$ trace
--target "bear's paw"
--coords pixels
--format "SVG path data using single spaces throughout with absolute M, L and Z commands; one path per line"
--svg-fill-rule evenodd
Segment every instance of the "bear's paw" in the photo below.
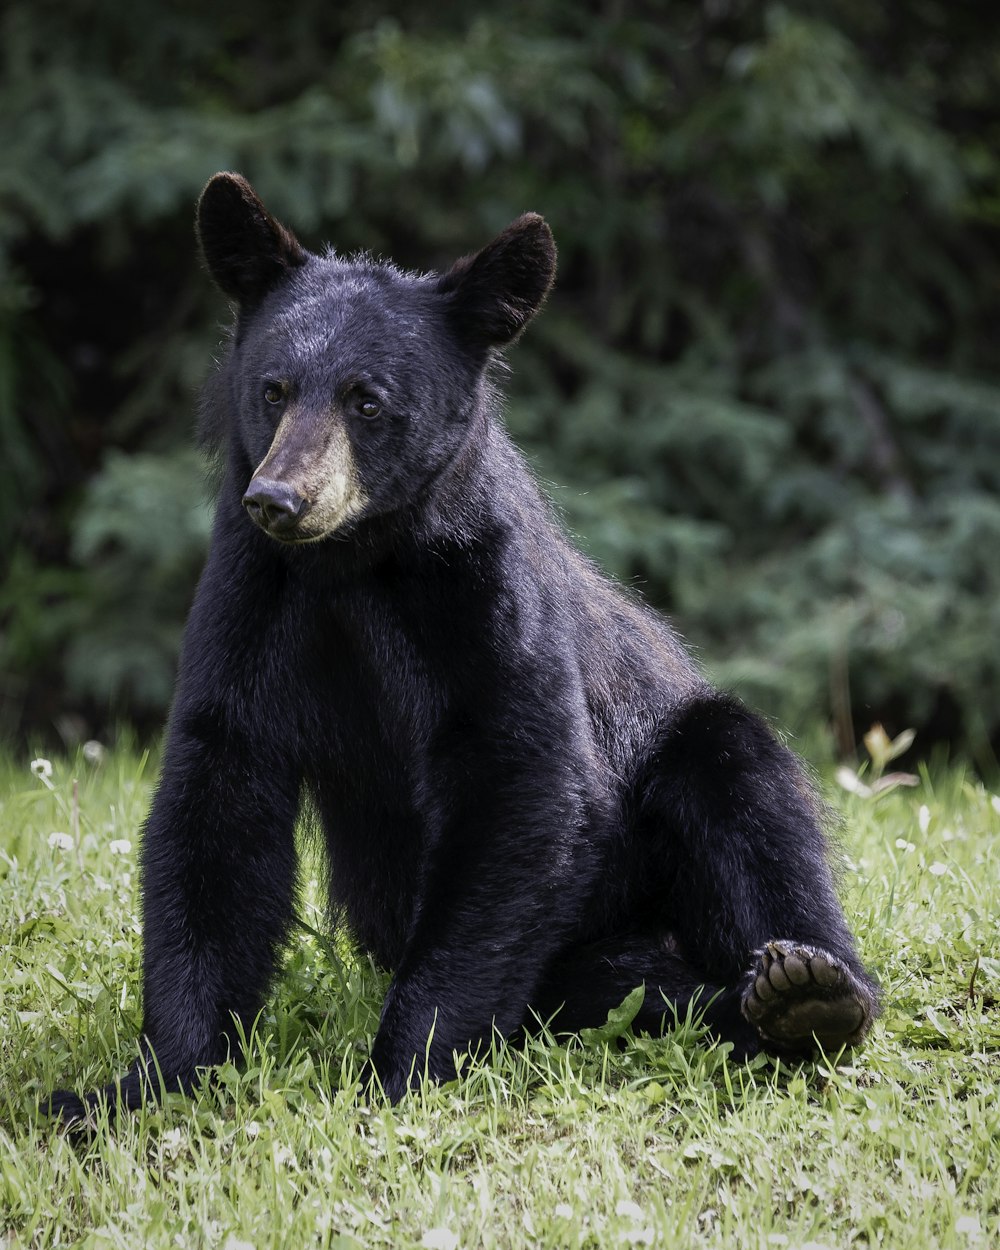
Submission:
M 855 1046 L 863 1039 L 874 1017 L 876 1004 L 870 991 L 840 959 L 825 950 L 787 940 L 773 940 L 758 952 L 741 1005 L 743 1015 L 756 1029 L 767 1048 L 786 1053 L 809 1053 L 818 1045 L 828 1053 Z

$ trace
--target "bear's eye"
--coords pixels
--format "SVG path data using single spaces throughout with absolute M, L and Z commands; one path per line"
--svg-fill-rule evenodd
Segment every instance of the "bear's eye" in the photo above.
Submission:
M 282 402 L 284 398 L 284 389 L 280 383 L 271 381 L 266 383 L 263 388 L 263 396 L 268 404 L 276 405 Z
M 361 399 L 358 404 L 358 411 L 360 415 L 370 420 L 379 416 L 381 412 L 381 406 L 377 401 L 369 397 Z

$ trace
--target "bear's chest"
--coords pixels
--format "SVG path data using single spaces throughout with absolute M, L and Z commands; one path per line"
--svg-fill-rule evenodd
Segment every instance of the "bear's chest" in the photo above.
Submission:
M 304 775 L 324 833 L 330 869 L 330 895 L 359 943 L 387 967 L 397 963 L 414 913 L 428 834 L 420 798 L 426 778 L 428 751 L 446 696 L 403 619 L 376 596 L 344 595 L 310 617 L 298 640 L 294 679 L 304 746 Z
M 294 683 L 302 698 L 301 709 L 308 719 L 309 737 L 363 770 L 377 766 L 380 758 L 393 768 L 408 761 L 427 741 L 448 697 L 444 684 L 407 618 L 382 597 L 371 593 L 345 593 L 321 605 L 305 619 L 300 635 Z

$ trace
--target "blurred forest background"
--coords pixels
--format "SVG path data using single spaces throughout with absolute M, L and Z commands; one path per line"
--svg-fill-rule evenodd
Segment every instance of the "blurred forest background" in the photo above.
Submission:
M 166 713 L 181 630 L 209 533 L 208 486 L 192 437 L 195 398 L 229 314 L 195 259 L 191 215 L 200 188 L 216 169 L 239 169 L 310 247 L 369 248 L 415 268 L 443 267 L 530 207 L 550 219 L 560 247 L 560 281 L 547 311 L 513 353 L 508 419 L 569 526 L 600 562 L 670 614 L 715 677 L 793 728 L 830 724 L 842 752 L 875 720 L 950 743 L 988 765 L 1000 734 L 1000 10 L 939 0 L 819 0 L 788 4 L 727 0 L 495 0 L 483 8 L 451 0 L 378 6 L 366 0 L 214 3 L 95 0 L 6 0 L 0 16 L 0 528 L 0 736 L 36 741 L 106 734 L 123 721 L 154 733 Z

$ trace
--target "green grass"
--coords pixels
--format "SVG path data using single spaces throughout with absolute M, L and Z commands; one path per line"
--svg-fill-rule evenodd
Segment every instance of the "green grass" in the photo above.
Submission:
M 662 1038 L 534 1043 L 476 1064 L 461 1082 L 422 1090 L 396 1108 L 359 1106 L 350 1087 L 373 1035 L 386 979 L 340 946 L 302 930 L 291 945 L 286 971 L 247 1047 L 246 1063 L 224 1067 L 217 1087 L 130 1119 L 81 1148 L 54 1132 L 38 1109 L 39 1098 L 57 1086 L 91 1087 L 128 1066 L 140 1017 L 137 834 L 150 795 L 152 767 L 124 751 L 93 767 L 80 758 L 56 762 L 48 787 L 21 760 L 0 766 L 0 1247 L 298 1247 L 789 1247 L 987 1247 L 1000 1245 L 1000 801 L 955 768 L 878 799 L 831 795 L 843 812 L 844 898 L 868 958 L 883 979 L 888 1006 L 867 1047 L 850 1059 L 793 1068 L 762 1058 L 746 1067 L 703 1045 L 690 1022 Z M 307 901 L 304 916 L 318 930 L 321 913 Z

